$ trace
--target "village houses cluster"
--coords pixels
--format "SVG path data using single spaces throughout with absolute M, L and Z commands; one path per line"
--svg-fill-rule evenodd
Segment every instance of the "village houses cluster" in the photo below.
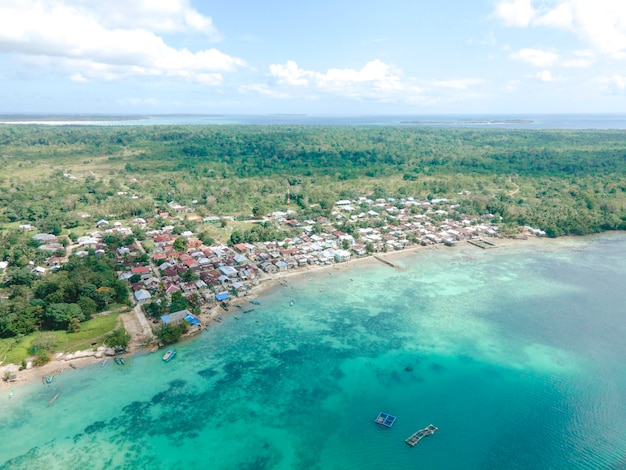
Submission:
M 273 212 L 267 217 L 275 224 L 299 235 L 281 240 L 253 243 L 239 243 L 229 246 L 219 243 L 206 247 L 191 231 L 175 234 L 173 225 L 146 231 L 146 237 L 154 243 L 148 257 L 140 257 L 142 261 L 137 261 L 140 247 L 134 244 L 117 248 L 120 278 L 131 282 L 134 300 L 141 304 L 148 303 L 156 295 L 180 292 L 187 297 L 193 294 L 207 306 L 226 302 L 232 297 L 246 295 L 250 288 L 274 273 L 315 265 L 327 265 L 377 253 L 405 249 L 413 245 L 453 245 L 464 239 L 497 236 L 499 227 L 490 222 L 494 216 L 471 217 L 455 213 L 457 205 L 447 199 L 434 199 L 427 201 L 418 201 L 412 198 L 400 199 L 375 199 L 361 197 L 355 200 L 341 200 L 337 202 L 330 218 L 319 217 L 315 220 L 299 220 L 295 211 Z M 76 240 L 74 255 L 85 256 L 90 249 L 103 253 L 106 248 L 102 240 L 107 233 L 115 233 L 128 237 L 133 231 L 119 222 L 111 224 L 106 220 L 99 220 L 96 224 L 97 231 Z M 190 209 L 170 202 L 171 212 L 161 211 L 158 216 L 171 223 Z M 42 249 L 53 251 L 62 248 L 53 235 L 38 234 Z M 58 269 L 61 257 L 48 258 L 48 269 Z M 131 223 L 145 229 L 148 221 L 138 217 Z M 175 247 L 178 237 L 186 238 L 185 248 Z M 545 234 L 539 230 L 525 227 L 526 232 L 540 236 Z M 215 216 L 204 218 L 204 223 L 213 223 L 221 219 Z M 351 234 L 341 230 L 351 224 Z

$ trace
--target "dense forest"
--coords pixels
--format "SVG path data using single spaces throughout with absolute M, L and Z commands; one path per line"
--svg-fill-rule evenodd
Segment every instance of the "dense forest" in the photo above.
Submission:
M 503 224 L 537 226 L 553 236 L 626 228 L 626 133 L 620 131 L 510 130 L 449 129 L 413 127 L 222 126 L 84 127 L 4 126 L 0 128 L 0 162 L 6 170 L 0 177 L 0 224 L 33 223 L 41 230 L 57 233 L 81 226 L 80 212 L 88 212 L 94 217 L 112 217 L 120 219 L 146 215 L 172 201 L 193 206 L 198 214 L 241 215 L 284 208 L 288 186 L 295 206 L 304 213 L 328 212 L 338 198 L 348 198 L 368 193 L 380 197 L 456 197 L 468 213 L 493 213 L 503 218 Z

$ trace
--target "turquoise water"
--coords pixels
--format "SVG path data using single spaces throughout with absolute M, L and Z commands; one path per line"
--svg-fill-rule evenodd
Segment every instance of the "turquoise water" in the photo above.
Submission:
M 21 469 L 203 469 L 403 469 L 424 468 L 449 469 L 626 468 L 626 291 L 626 234 L 508 246 L 486 251 L 469 246 L 408 253 L 397 262 L 409 269 L 401 272 L 374 261 L 302 276 L 267 294 L 254 312 L 233 314 L 195 339 L 179 345 L 177 358 L 166 365 L 158 354 L 134 356 L 125 366 L 109 365 L 80 370 L 67 370 L 50 385 L 35 383 L 0 397 L 0 468 Z M 441 429 L 412 449 L 403 442 L 410 434 L 432 422 Z M 381 428 L 372 422 L 380 410 L 398 416 L 392 429 Z M 57 392 L 61 395 L 51 407 L 45 405 Z

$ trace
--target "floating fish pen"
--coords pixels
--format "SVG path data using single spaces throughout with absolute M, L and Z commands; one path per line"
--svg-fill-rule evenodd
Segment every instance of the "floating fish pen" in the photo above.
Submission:
M 427 427 L 419 430 L 414 433 L 408 438 L 404 441 L 410 446 L 413 447 L 420 442 L 420 440 L 427 436 L 434 434 L 438 429 L 435 425 L 429 424 Z
M 483 249 L 493 248 L 497 247 L 497 245 L 493 243 L 486 240 L 480 239 L 472 239 L 468 240 L 468 243 Z
M 390 428 L 391 428 L 394 423 L 396 419 L 396 417 L 392 415 L 382 412 L 380 412 L 375 420 L 376 423 L 383 426 Z

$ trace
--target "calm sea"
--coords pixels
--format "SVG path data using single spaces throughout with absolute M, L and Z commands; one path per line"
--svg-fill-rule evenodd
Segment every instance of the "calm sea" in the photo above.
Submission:
M 38 382 L 0 395 L 0 468 L 13 469 L 371 469 L 626 469 L 626 289 L 626 234 L 542 241 L 539 245 L 518 244 L 486 251 L 466 245 L 449 249 L 410 251 L 397 261 L 406 270 L 396 270 L 373 260 L 345 269 L 330 268 L 315 274 L 306 274 L 265 295 L 252 313 L 238 310 L 191 341 L 178 345 L 178 357 L 166 364 L 158 353 L 131 357 L 125 366 L 109 364 L 81 370 L 68 369 L 48 386 Z M 404 441 L 410 434 L 432 422 L 440 430 L 411 449 Z M 373 423 L 380 410 L 398 417 L 390 430 Z M 47 403 L 58 392 L 60 397 L 48 408 Z
M 147 115 L 141 116 L 103 115 L 0 115 L 0 124 L 34 124 L 108 126 L 129 125 L 296 125 L 353 126 L 450 127 L 524 129 L 626 129 L 626 114 L 544 114 L 542 115 L 414 115 L 354 116 L 329 115 L 325 116 L 307 115 Z

